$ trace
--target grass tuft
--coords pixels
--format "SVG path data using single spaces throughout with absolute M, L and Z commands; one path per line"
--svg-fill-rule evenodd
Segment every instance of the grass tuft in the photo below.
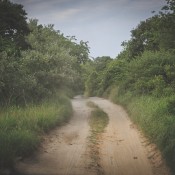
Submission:
M 87 103 L 87 107 L 88 106 L 92 108 L 98 108 L 98 106 L 94 103 L 92 101 L 88 101 Z
M 91 130 L 94 134 L 98 134 L 104 132 L 104 130 L 107 125 L 109 120 L 108 116 L 102 109 L 98 108 L 97 108 L 91 112 L 91 117 L 90 122 Z
M 102 134 L 105 130 L 106 126 L 108 125 L 109 119 L 107 114 L 95 104 L 92 102 L 88 103 L 93 109 L 91 113 L 90 122 L 89 121 L 91 129 L 91 134 L 89 138 L 90 144 L 90 150 L 91 156 L 93 163 L 91 166 L 95 166 L 98 172 L 96 172 L 100 175 L 103 174 L 103 170 L 101 168 L 99 158 L 99 149 L 98 145 L 100 141 Z

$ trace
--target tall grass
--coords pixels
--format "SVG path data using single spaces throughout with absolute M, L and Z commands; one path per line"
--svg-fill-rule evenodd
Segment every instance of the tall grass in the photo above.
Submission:
M 133 120 L 140 125 L 143 130 L 152 141 L 156 143 L 162 152 L 167 161 L 170 165 L 172 168 L 174 172 L 175 170 L 174 166 L 175 162 L 175 116 L 174 116 L 168 112 L 167 107 L 169 103 L 169 98 L 157 98 L 145 96 L 144 96 L 137 98 L 133 98 L 133 100 L 129 103 L 127 107 L 130 113 Z
M 169 109 L 169 104 L 172 100 L 174 98 L 173 96 L 169 97 L 164 97 L 158 98 L 151 96 L 132 96 L 131 93 L 128 93 L 121 95 L 118 93 L 116 88 L 112 90 L 110 96 L 113 98 L 111 98 L 115 103 L 119 103 L 125 106 L 129 113 L 131 118 L 134 122 L 138 124 L 145 134 L 149 137 L 151 141 L 157 144 L 157 145 L 160 149 L 164 157 L 174 173 L 175 173 L 175 166 L 174 168 L 175 162 L 175 115 L 170 112 Z
M 36 106 L 31 105 L 24 108 L 18 107 L 9 107 L 5 109 L 1 109 L 0 116 L 0 167 L 11 167 L 17 157 L 21 156 L 25 156 L 29 154 L 37 148 L 41 140 L 41 135 L 57 125 L 61 124 L 65 121 L 71 116 L 72 108 L 70 101 L 67 97 L 62 96 L 53 100 L 53 99 Z

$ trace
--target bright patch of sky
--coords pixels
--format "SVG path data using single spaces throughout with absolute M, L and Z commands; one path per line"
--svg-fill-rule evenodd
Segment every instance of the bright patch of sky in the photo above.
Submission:
M 166 0 L 48 0 L 12 0 L 12 2 L 18 3 L 23 5 L 25 10 L 28 14 L 28 18 L 34 18 L 38 19 L 40 24 L 54 24 L 56 30 L 60 30 L 66 36 L 75 36 L 78 40 L 89 41 L 90 53 L 91 57 L 104 56 L 110 56 L 114 58 L 122 51 L 121 42 L 130 39 L 130 31 L 138 25 L 140 21 L 144 20 L 152 16 L 152 11 L 159 11 L 162 6 L 166 4 Z

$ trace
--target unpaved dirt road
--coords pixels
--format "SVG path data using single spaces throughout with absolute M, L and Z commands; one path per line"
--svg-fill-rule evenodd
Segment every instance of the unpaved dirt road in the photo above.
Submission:
M 17 163 L 16 168 L 22 175 L 99 175 L 99 172 L 104 175 L 169 175 L 168 170 L 163 162 L 159 153 L 154 146 L 144 146 L 148 143 L 145 139 L 131 122 L 128 117 L 127 114 L 120 106 L 113 104 L 107 100 L 99 98 L 93 98 L 85 99 L 79 96 L 72 100 L 74 110 L 74 114 L 71 120 L 66 125 L 54 130 L 46 137 L 42 147 L 36 155 Z M 99 152 L 99 160 L 97 165 L 91 160 L 92 154 L 89 146 L 89 139 L 90 133 L 89 120 L 91 109 L 87 105 L 87 101 L 91 101 L 95 103 L 107 113 L 109 117 L 109 123 L 98 144 Z M 101 171 L 98 171 L 100 167 Z

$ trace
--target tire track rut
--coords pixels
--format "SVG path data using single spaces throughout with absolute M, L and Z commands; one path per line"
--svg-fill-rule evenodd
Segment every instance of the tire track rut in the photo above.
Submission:
M 99 175 L 98 167 L 93 166 L 93 161 L 91 157 L 92 150 L 90 150 L 88 137 L 90 136 L 90 131 L 89 120 L 91 109 L 86 104 L 89 100 L 95 103 L 107 113 L 109 117 L 109 123 L 101 137 L 98 143 L 99 158 L 98 163 L 104 175 L 170 175 L 166 166 L 163 161 L 159 152 L 155 149 L 151 149 L 151 146 L 145 146 L 147 143 L 146 139 L 139 132 L 129 119 L 126 112 L 119 106 L 112 103 L 107 100 L 95 97 L 86 99 L 78 96 L 72 100 L 74 112 L 72 119 L 67 124 L 52 131 L 46 136 L 40 149 L 35 155 L 16 163 L 16 168 L 20 173 L 22 175 Z M 153 166 L 155 165 L 154 161 L 150 161 L 150 154 L 160 158 L 156 161 L 161 166 Z

